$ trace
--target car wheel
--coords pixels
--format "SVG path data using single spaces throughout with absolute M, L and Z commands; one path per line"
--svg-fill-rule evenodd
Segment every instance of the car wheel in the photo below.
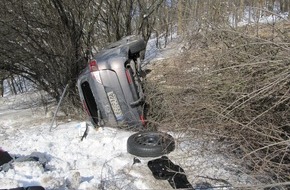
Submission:
M 129 46 L 130 54 L 132 54 L 139 53 L 139 52 L 144 50 L 146 47 L 146 45 L 143 39 L 139 40 L 133 42 L 130 42 Z
M 175 145 L 174 138 L 170 135 L 165 133 L 159 132 L 140 132 L 130 136 L 127 141 L 127 152 L 136 156 L 145 157 L 157 157 L 169 153 L 175 149 Z

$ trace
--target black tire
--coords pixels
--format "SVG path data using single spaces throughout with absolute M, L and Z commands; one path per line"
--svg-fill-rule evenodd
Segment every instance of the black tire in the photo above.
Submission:
M 25 188 L 25 190 L 46 190 L 41 186 L 33 186 Z
M 141 157 L 158 157 L 162 155 L 167 154 L 174 150 L 175 149 L 175 145 L 174 138 L 170 135 L 165 133 L 159 132 L 140 132 L 130 136 L 127 141 L 127 149 L 128 153 Z
M 145 41 L 142 39 L 140 39 L 133 42 L 130 42 L 129 46 L 130 54 L 140 53 L 138 52 L 145 50 L 146 46 Z
M 145 50 L 146 46 L 146 44 L 144 40 L 143 39 L 133 35 L 134 36 L 129 36 L 122 39 L 118 41 L 112 43 L 107 46 L 106 49 L 110 49 L 120 47 L 127 47 L 129 50 L 130 54 L 140 53 L 138 52 Z

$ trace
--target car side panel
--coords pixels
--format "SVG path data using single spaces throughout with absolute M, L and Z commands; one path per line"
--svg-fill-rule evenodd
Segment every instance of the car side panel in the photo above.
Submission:
M 84 92 L 82 92 L 81 85 L 84 82 L 88 82 L 92 91 L 95 101 L 101 114 L 102 120 L 106 123 L 110 124 L 111 125 L 117 125 L 117 122 L 116 122 L 109 103 L 104 87 L 100 78 L 100 74 L 99 71 L 95 71 L 97 72 L 91 72 L 85 73 L 79 77 L 78 82 L 78 86 L 77 84 L 80 93 L 80 97 L 82 101 L 85 100 L 84 96 Z M 96 123 L 94 123 L 94 125 L 99 125 Z

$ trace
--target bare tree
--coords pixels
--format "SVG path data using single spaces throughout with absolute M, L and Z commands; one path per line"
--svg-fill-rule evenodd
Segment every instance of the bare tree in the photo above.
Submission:
M 91 38 L 89 37 L 92 30 L 87 23 L 96 21 L 97 14 L 93 17 L 85 12 L 91 8 L 91 4 L 97 10 L 101 4 L 101 0 L 98 4 L 91 0 L 87 0 L 83 1 L 79 0 L 74 1 L 70 0 L 63 1 L 57 0 L 48 0 L 22 1 L 11 0 L 0 2 L 1 16 L 0 22 L 1 44 L 4 44 L 0 48 L 1 65 L 0 70 L 6 71 L 26 78 L 34 83 L 42 89 L 50 93 L 54 98 L 59 99 L 62 90 L 67 83 L 69 86 L 71 100 L 75 100 L 76 90 L 75 85 L 79 72 L 85 65 L 85 53 L 86 45 L 90 45 Z
M 100 10 L 100 17 L 98 21 L 98 26 L 96 27 L 97 33 L 102 35 L 101 36 L 107 41 L 105 42 L 110 42 L 118 40 L 125 36 L 133 34 L 132 33 L 132 20 L 133 16 L 135 13 L 135 0 L 118 0 L 114 1 L 104 0 L 102 6 Z

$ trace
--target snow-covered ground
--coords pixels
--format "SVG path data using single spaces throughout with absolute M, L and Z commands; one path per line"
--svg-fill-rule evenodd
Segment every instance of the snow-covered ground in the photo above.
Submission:
M 86 123 L 83 121 L 71 120 L 58 122 L 58 126 L 54 126 L 50 132 L 50 126 L 51 118 L 46 116 L 43 107 L 34 105 L 37 101 L 39 97 L 39 93 L 30 92 L 25 94 L 0 98 L 0 137 L 1 147 L 12 155 L 18 157 L 32 155 L 36 155 L 40 158 L 39 162 L 33 161 L 17 162 L 13 162 L 11 167 L 7 172 L 3 171 L 0 172 L 0 188 L 15 188 L 13 187 L 40 185 L 48 189 L 54 190 L 73 189 L 145 189 L 172 189 L 168 182 L 154 179 L 152 174 L 147 165 L 148 161 L 155 158 L 139 158 L 141 163 L 133 164 L 134 156 L 127 153 L 126 143 L 128 138 L 133 132 L 117 129 L 107 127 L 96 129 L 89 127 L 89 132 L 87 137 L 81 142 L 81 135 Z M 188 179 L 193 185 L 202 182 L 210 181 L 206 177 L 226 180 L 230 183 L 239 184 L 248 184 L 250 179 L 244 174 L 236 173 L 237 167 L 232 164 L 223 155 L 217 155 L 205 150 L 200 151 L 201 144 L 201 140 L 186 139 L 186 134 L 171 134 L 175 137 L 177 146 L 175 150 L 167 156 L 175 163 L 180 165 L 186 172 Z M 214 182 L 209 183 L 219 185 L 226 185 Z M 20 105 L 31 105 L 30 107 Z M 42 162 L 46 162 L 44 166 Z
M 107 189 L 118 187 L 126 189 L 140 189 L 153 188 L 154 184 L 150 178 L 148 179 L 144 176 L 150 176 L 148 169 L 139 165 L 133 165 L 133 156 L 127 153 L 126 148 L 126 140 L 133 132 L 124 131 L 111 128 L 101 128 L 97 130 L 90 128 L 88 136 L 81 142 L 80 131 L 85 125 L 85 121 L 73 121 L 60 123 L 50 131 L 50 118 L 47 118 L 42 107 L 20 108 L 20 104 L 24 99 L 26 104 L 36 102 L 31 97 L 37 98 L 36 93 L 29 93 L 15 96 L 11 96 L 0 99 L 1 104 L 0 109 L 0 140 L 2 149 L 8 151 L 11 155 L 16 156 L 39 155 L 44 158 L 47 162 L 44 167 L 37 162 L 33 161 L 27 162 L 14 162 L 13 167 L 6 172 L 0 172 L 0 188 L 11 188 L 21 186 L 41 185 L 48 189 L 96 189 L 100 188 Z M 71 184 L 72 181 L 78 181 L 74 188 Z

